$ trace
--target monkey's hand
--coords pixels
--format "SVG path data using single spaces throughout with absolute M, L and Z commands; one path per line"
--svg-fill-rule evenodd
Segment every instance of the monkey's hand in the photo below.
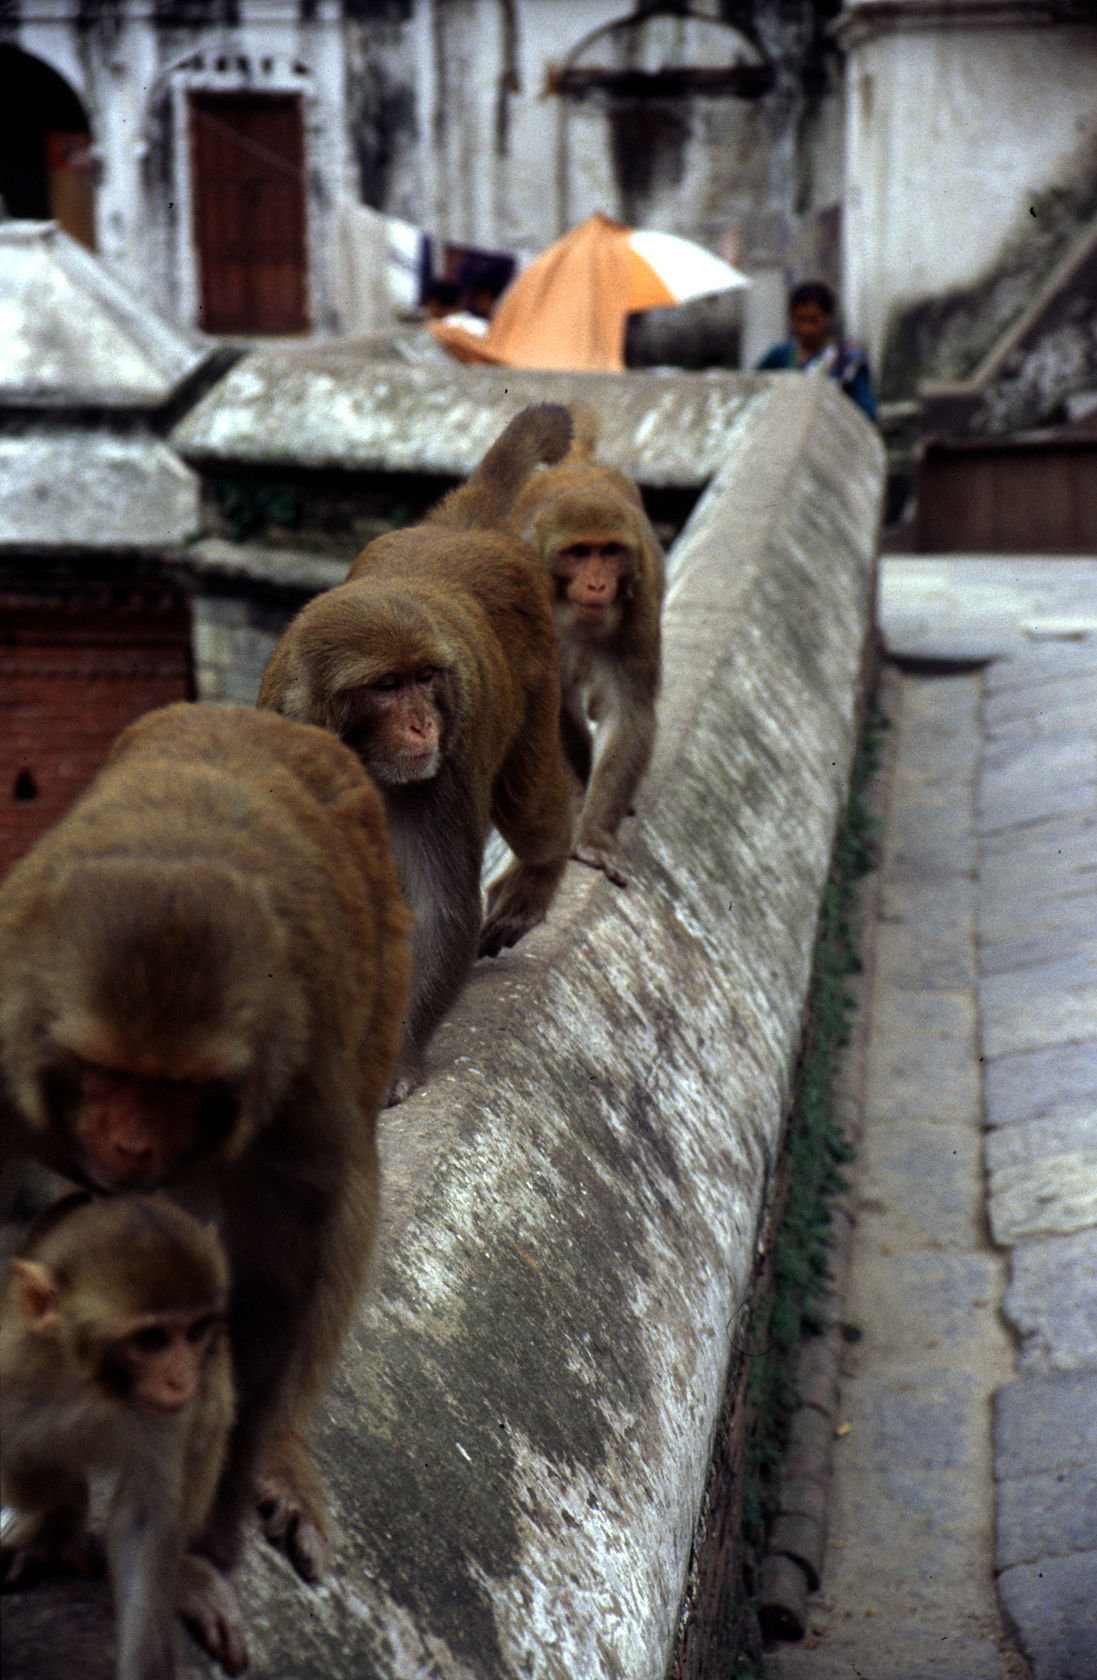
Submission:
M 262 1468 L 256 1482 L 256 1500 L 261 1524 L 267 1539 L 287 1556 L 299 1575 L 307 1582 L 314 1583 L 320 1580 L 326 1568 L 329 1550 L 325 1504 L 319 1478 L 306 1447 L 294 1431 L 286 1430 L 264 1453 Z
M 612 842 L 597 844 L 582 841 L 577 843 L 570 854 L 572 858 L 606 875 L 609 880 L 619 887 L 628 887 L 629 879 L 621 868 Z
M 249 1658 L 241 1610 L 232 1584 L 208 1560 L 194 1553 L 188 1553 L 181 1565 L 177 1607 L 180 1616 L 191 1629 L 207 1653 L 232 1677 L 241 1674 L 248 1668 Z

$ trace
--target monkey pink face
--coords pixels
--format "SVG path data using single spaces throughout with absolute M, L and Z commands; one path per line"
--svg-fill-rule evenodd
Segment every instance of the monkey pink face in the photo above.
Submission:
M 210 1123 L 211 1109 L 217 1106 L 218 1095 L 209 1086 L 148 1077 L 78 1063 L 79 1092 L 74 1130 L 90 1177 L 102 1189 L 138 1191 L 153 1189 L 169 1180 L 187 1158 L 210 1147 L 215 1129 Z
M 196 1311 L 167 1311 L 147 1314 L 135 1321 L 127 1335 L 109 1348 L 104 1363 L 103 1379 L 106 1386 L 126 1401 L 154 1415 L 168 1416 L 186 1407 L 197 1391 L 207 1357 L 220 1327 L 220 1310 L 204 1307 Z
M 593 540 L 575 540 L 558 552 L 555 569 L 556 575 L 564 581 L 564 600 L 569 605 L 571 628 L 579 633 L 605 634 L 616 625 L 620 614 L 611 610 L 617 605 L 620 581 L 628 569 L 630 554 L 626 545 L 618 541 Z
M 444 684 L 444 672 L 433 666 L 421 666 L 413 672 L 391 672 L 357 689 L 350 695 L 351 721 L 342 738 L 356 751 L 375 780 L 382 785 L 395 785 L 432 779 L 441 765 L 444 717 L 438 703 Z

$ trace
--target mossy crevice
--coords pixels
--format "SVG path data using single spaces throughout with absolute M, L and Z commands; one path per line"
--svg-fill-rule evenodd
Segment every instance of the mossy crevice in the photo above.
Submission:
M 752 1559 L 761 1555 L 777 1506 L 779 1480 L 792 1417 L 799 1403 L 796 1374 L 800 1344 L 832 1327 L 833 1299 L 828 1249 L 834 1197 L 847 1187 L 844 1171 L 854 1149 L 836 1114 L 835 1083 L 841 1054 L 849 1039 L 857 1001 L 849 981 L 862 968 L 859 950 L 859 885 L 874 865 L 879 824 L 873 809 L 871 786 L 880 764 L 887 719 L 876 706 L 869 709 L 851 774 L 850 790 L 821 907 L 804 1042 L 777 1175 L 779 1190 L 767 1260 L 767 1283 L 755 1305 L 747 1383 L 752 1423 L 746 1446 L 741 1511 L 746 1593 L 752 1588 Z M 733 1672 L 737 1680 L 748 1680 L 755 1672 L 753 1656 L 741 1656 Z

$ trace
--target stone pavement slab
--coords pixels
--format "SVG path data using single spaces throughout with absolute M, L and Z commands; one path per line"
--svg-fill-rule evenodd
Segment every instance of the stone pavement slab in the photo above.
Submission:
M 1028 686 L 1004 689 L 988 695 L 984 706 L 983 721 L 988 737 L 996 746 L 1028 734 L 1037 739 L 1064 731 L 1088 728 L 1097 707 L 1097 678 L 1088 673 L 1062 676 L 1040 686 L 1037 694 Z
M 985 691 L 991 697 L 1011 689 L 1021 689 L 1038 700 L 1042 686 L 1076 676 L 1085 677 L 1097 669 L 1097 558 L 1080 562 L 1080 570 L 1072 575 L 1070 568 L 1050 567 L 1046 575 L 1047 586 L 1060 588 L 1068 599 L 1076 584 L 1086 597 L 1079 617 L 1089 622 L 1087 633 L 1076 637 L 1059 637 L 1036 640 L 1023 635 L 1013 644 L 1000 650 L 1011 657 L 997 659 L 988 666 L 985 675 Z
M 996 1562 L 999 1570 L 1018 1564 L 1089 1550 L 1097 1551 L 1097 1466 L 1087 1464 L 999 1480 L 998 1493 Z
M 975 1002 L 971 989 L 946 990 L 941 992 L 908 990 L 892 985 L 874 1006 L 880 1022 L 868 1052 L 867 1110 L 883 1119 L 902 1121 L 912 1118 L 977 1124 L 979 1112 Z
M 1062 556 L 950 556 L 887 555 L 881 573 L 880 612 L 887 650 L 894 655 L 932 659 L 990 658 L 1007 654 L 1040 660 L 1040 643 L 1033 644 L 1032 634 L 1050 619 L 1067 629 L 1097 631 L 1097 559 Z
M 944 1124 L 932 1114 L 923 1120 L 913 1119 L 902 1125 L 875 1125 L 862 1145 L 858 1183 L 861 1206 L 875 1209 L 889 1204 L 888 1243 L 895 1248 L 933 1251 L 977 1247 L 982 1226 L 984 1206 L 981 1182 L 981 1142 L 977 1128 Z
M 1023 1476 L 1073 1466 L 1097 1465 L 1097 1370 L 1080 1371 L 1019 1378 L 997 1389 L 993 1409 L 995 1454 L 999 1477 Z
M 973 986 L 975 978 L 974 915 L 970 892 L 960 890 L 939 895 L 952 912 L 930 917 L 913 916 L 882 921 L 877 930 L 877 952 L 880 965 L 893 973 L 901 972 L 912 990 L 923 992 L 959 991 Z
M 990 1222 L 995 1241 L 1007 1247 L 1025 1237 L 1072 1232 L 1097 1222 L 1097 1111 L 1074 1119 L 1045 1119 L 1018 1123 L 989 1133 L 986 1142 Z
M 1078 948 L 1079 920 L 1088 914 L 1088 893 L 1041 897 L 1039 886 L 1034 886 L 1030 895 L 1006 896 L 997 901 L 981 900 L 976 918 L 980 951 L 998 946 L 1009 940 L 1043 941 L 1050 935 L 1060 933 Z
M 1066 904 L 1057 905 L 1057 925 L 1038 927 L 1030 922 L 1014 928 L 1012 932 L 996 939 L 982 938 L 979 948 L 980 965 L 983 975 L 1002 974 L 1014 969 L 1055 964 L 1058 960 L 1081 961 L 1097 961 L 1094 938 L 1090 931 L 1077 925 L 1077 916 Z
M 1090 1226 L 1070 1234 L 1020 1243 L 1013 1249 L 1011 1281 L 1003 1302 L 1003 1313 L 1022 1339 L 1018 1367 L 1023 1372 L 1075 1369 L 1088 1366 L 1097 1369 L 1097 1228 Z
M 986 1062 L 984 1095 L 986 1122 L 991 1128 L 1020 1121 L 1045 1118 L 1082 1119 L 1093 1112 L 1097 1090 L 1097 1043 L 1092 1040 L 1078 1043 L 1057 1045 L 1045 1049 L 1008 1055 Z
M 991 1057 L 1089 1038 L 1097 1023 L 1097 927 L 1090 933 L 1085 929 L 1077 930 L 1079 948 L 1073 954 L 1048 963 L 1023 966 L 1009 972 L 984 975 L 978 987 L 985 1053 Z M 1097 914 L 1097 893 L 1090 907 Z
M 1032 1662 L 1032 1680 L 1093 1680 L 1097 1669 L 1097 1550 L 1084 1553 L 1050 1558 L 1004 1570 L 999 1579 L 999 1590 L 1006 1613 L 1018 1632 L 1020 1643 Z
M 1092 812 L 1097 798 L 1097 751 L 1091 731 L 1079 729 L 997 743 L 988 748 L 978 786 L 976 809 L 980 830 L 990 831 L 1033 822 L 1049 817 Z

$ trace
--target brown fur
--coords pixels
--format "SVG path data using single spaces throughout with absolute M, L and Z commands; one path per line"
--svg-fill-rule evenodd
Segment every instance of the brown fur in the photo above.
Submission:
M 477 953 L 493 955 L 541 921 L 566 866 L 574 815 L 574 789 L 558 740 L 559 683 L 549 579 L 527 546 L 501 528 L 525 479 L 539 460 L 560 457 L 571 435 L 567 410 L 544 404 L 522 412 L 506 429 L 472 477 L 416 527 L 377 538 L 355 561 L 347 583 L 317 598 L 300 613 L 276 649 L 260 688 L 259 704 L 322 726 L 351 741 L 382 788 L 400 880 L 416 920 L 412 995 L 404 1053 L 392 1096 L 397 1101 L 416 1083 L 425 1044 L 464 983 Z M 420 726 L 438 740 L 437 760 L 417 780 L 396 781 L 390 745 Z M 485 841 L 494 822 L 517 859 L 491 888 L 486 919 L 481 930 L 480 879 Z M 400 678 L 407 698 L 376 692 L 377 683 Z
M 510 526 L 535 548 L 553 577 L 562 674 L 562 732 L 567 755 L 586 788 L 573 855 L 625 885 L 625 878 L 616 861 L 616 833 L 650 761 L 656 726 L 655 705 L 660 683 L 660 618 L 665 576 L 665 558 L 634 483 L 624 474 L 594 458 L 599 418 L 586 404 L 574 404 L 574 444 L 564 460 L 531 477 L 516 500 Z M 583 622 L 569 596 L 561 555 L 575 543 L 623 545 L 628 557 L 615 593 L 595 628 Z
M 204 1545 L 217 1564 L 232 1563 L 261 1457 L 267 1529 L 307 1577 L 318 1571 L 324 1548 L 324 1501 L 302 1439 L 312 1402 L 328 1377 L 365 1276 L 377 1217 L 376 1117 L 397 1054 L 408 981 L 407 912 L 399 893 L 377 793 L 353 756 L 329 734 L 249 709 L 182 704 L 149 714 L 123 733 L 90 790 L 16 867 L 0 892 L 0 1090 L 6 1115 L 4 1153 L 25 1153 L 100 1188 L 153 1188 L 141 1178 L 106 1179 L 92 1121 L 105 1115 L 107 1128 L 137 1119 L 154 1138 L 160 1125 L 191 1123 L 199 1153 L 154 1159 L 153 1177 L 184 1199 L 216 1208 L 234 1279 L 229 1323 L 241 1412 Z
M 248 1664 L 242 1619 L 231 1585 L 201 1559 L 184 1555 L 207 1521 L 224 1461 L 234 1405 L 230 1355 L 218 1324 L 228 1297 L 228 1268 L 217 1237 L 164 1197 L 75 1198 L 60 1203 L 38 1222 L 10 1269 L 0 1308 L 0 1482 L 14 1519 L 0 1550 L 0 1578 L 9 1586 L 39 1567 L 70 1563 L 87 1570 L 95 1562 L 86 1529 L 89 1475 L 106 1472 L 113 1484 L 107 1541 L 118 1619 L 118 1680 L 174 1675 L 177 1611 L 196 1623 L 208 1650 L 234 1675 Z M 175 1324 L 193 1388 L 171 1415 L 149 1415 L 114 1379 L 133 1360 L 156 1361 L 162 1354 L 135 1350 L 130 1338 L 153 1322 Z

